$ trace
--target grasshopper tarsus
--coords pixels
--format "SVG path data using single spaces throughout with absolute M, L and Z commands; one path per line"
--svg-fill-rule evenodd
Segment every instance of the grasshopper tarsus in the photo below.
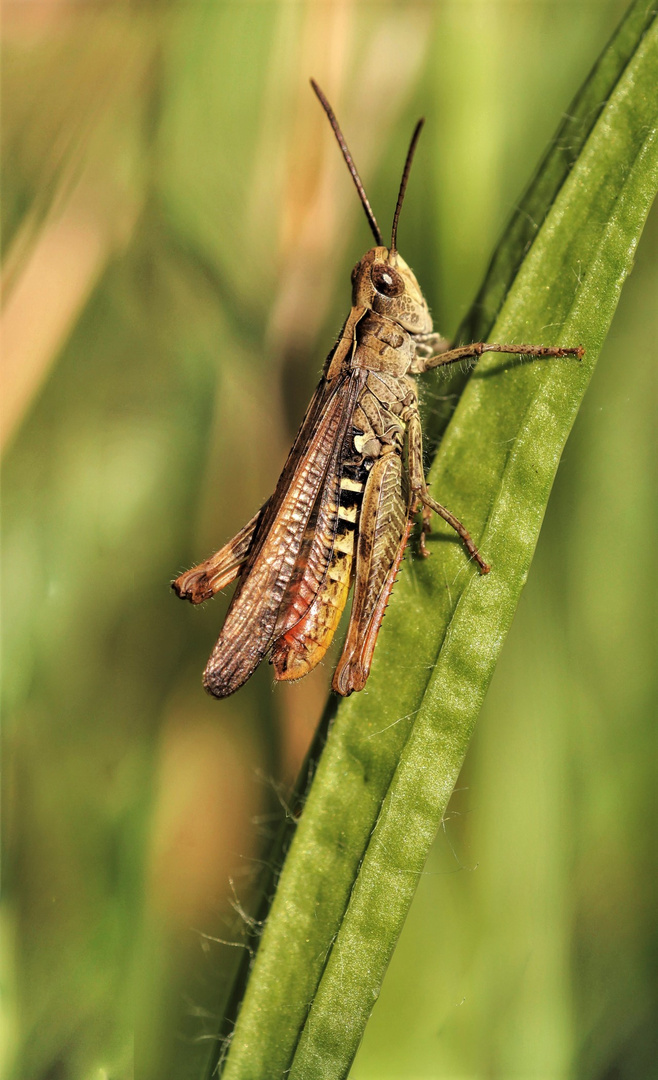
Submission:
M 203 572 L 196 573 L 191 571 L 186 574 L 181 576 L 171 583 L 171 587 L 179 598 L 188 600 L 195 605 L 202 603 L 213 596 L 213 590 L 209 583 L 207 575 Z
M 344 697 L 362 689 L 368 679 L 376 642 L 418 508 L 423 506 L 419 554 L 429 556 L 426 542 L 431 513 L 436 513 L 454 529 L 483 576 L 491 571 L 462 522 L 430 495 L 424 473 L 420 413 L 414 375 L 491 352 L 582 359 L 584 347 L 476 343 L 452 348 L 434 329 L 429 310 L 413 272 L 397 252 L 397 226 L 421 123 L 416 126 L 406 159 L 394 216 L 391 242 L 387 248 L 335 115 L 320 88 L 312 83 L 342 151 L 376 241 L 352 271 L 352 309 L 332 352 L 272 497 L 233 539 L 209 559 L 177 578 L 172 586 L 179 596 L 198 605 L 235 579 L 239 580 L 221 632 L 204 673 L 204 688 L 215 697 L 227 697 L 243 684 L 267 655 L 279 680 L 300 678 L 319 663 L 333 639 L 353 581 L 354 591 L 346 640 L 333 677 L 333 690 Z

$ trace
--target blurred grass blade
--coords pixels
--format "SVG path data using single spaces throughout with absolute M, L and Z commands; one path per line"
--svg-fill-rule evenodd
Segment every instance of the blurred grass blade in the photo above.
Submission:
M 644 0 L 637 0 L 630 7 L 608 45 L 566 111 L 556 133 L 494 252 L 481 287 L 470 309 L 455 334 L 455 343 L 459 344 L 490 339 L 492 328 L 507 293 L 556 196 L 569 173 L 623 70 L 630 60 L 640 40 L 655 17 L 655 9 Z M 427 452 L 435 451 L 454 409 L 454 402 L 462 393 L 469 376 L 463 371 L 443 372 L 439 369 L 426 375 L 427 397 L 435 400 L 434 408 L 424 419 L 424 444 Z
M 545 206 L 536 206 L 535 220 L 543 223 L 522 262 L 527 237 L 512 233 L 505 264 L 519 267 L 498 300 L 492 340 L 587 346 L 584 362 L 565 361 L 518 364 L 497 356 L 481 363 L 469 383 L 449 427 L 430 478 L 435 494 L 467 523 L 494 569 L 487 579 L 479 579 L 448 532 L 439 529 L 433 538 L 434 557 L 423 564 L 408 561 L 382 634 L 368 688 L 340 706 L 283 871 L 224 1065 L 224 1077 L 340 1078 L 347 1075 L 463 759 L 473 727 L 527 574 L 560 456 L 590 378 L 658 184 L 657 128 L 658 26 L 636 5 L 635 38 L 631 48 L 628 17 L 594 71 L 595 92 L 583 91 L 583 100 L 605 100 L 567 175 L 556 175 L 544 188 Z
M 592 72 L 566 111 L 559 128 L 502 239 L 497 247 L 475 301 L 455 337 L 464 342 L 482 340 L 488 336 L 510 286 L 526 252 L 535 238 L 558 191 L 578 157 L 621 72 L 631 59 L 640 39 L 655 19 L 655 6 L 643 0 L 632 4 L 610 42 L 595 65 Z

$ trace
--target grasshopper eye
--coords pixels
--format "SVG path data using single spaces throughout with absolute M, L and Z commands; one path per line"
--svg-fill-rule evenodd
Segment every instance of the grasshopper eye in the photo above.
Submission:
M 396 297 L 402 295 L 405 290 L 404 281 L 400 274 L 393 268 L 387 265 L 381 264 L 374 264 L 371 271 L 371 279 L 376 290 L 381 294 L 387 297 Z

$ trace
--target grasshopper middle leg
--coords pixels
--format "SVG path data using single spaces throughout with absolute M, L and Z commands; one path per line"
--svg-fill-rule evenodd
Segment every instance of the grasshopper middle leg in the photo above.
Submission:
M 424 541 L 425 534 L 429 531 L 428 511 L 433 511 L 445 520 L 458 534 L 469 554 L 478 564 L 481 574 L 488 574 L 491 568 L 482 557 L 466 528 L 448 509 L 437 502 L 429 493 L 424 473 L 422 455 L 422 430 L 417 406 L 413 405 L 408 420 L 408 456 L 411 491 L 423 503 L 423 531 L 421 539 L 421 552 L 428 555 Z

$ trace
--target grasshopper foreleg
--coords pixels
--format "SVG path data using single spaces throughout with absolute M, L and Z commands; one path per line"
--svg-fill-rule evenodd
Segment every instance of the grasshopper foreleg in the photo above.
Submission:
M 479 342 L 445 351 L 426 358 L 421 355 L 417 357 L 414 367 L 415 371 L 423 372 L 436 367 L 448 365 L 469 359 L 479 359 L 482 354 L 486 352 L 506 353 L 541 358 L 563 358 L 569 356 L 574 356 L 580 360 L 584 354 L 583 346 L 565 348 L 559 347 L 548 347 L 522 344 L 516 345 Z

